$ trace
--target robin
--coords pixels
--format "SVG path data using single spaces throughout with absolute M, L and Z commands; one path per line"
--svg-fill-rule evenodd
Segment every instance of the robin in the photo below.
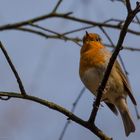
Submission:
M 94 33 L 90 33 L 86 32 L 86 34 L 83 38 L 83 46 L 82 46 L 80 54 L 81 54 L 80 59 L 80 67 L 79 71 L 80 77 L 85 86 L 96 96 L 97 96 L 97 90 L 103 78 L 106 69 L 110 58 L 112 54 L 102 43 L 102 41 L 99 35 Z M 104 92 L 103 90 L 103 95 L 101 101 L 104 101 L 106 104 L 111 110 L 111 111 L 117 115 L 119 110 L 123 122 L 126 136 L 128 136 L 130 133 L 135 131 L 135 126 L 130 115 L 126 99 L 128 95 L 135 106 L 136 102 L 134 97 L 133 97 L 131 89 L 128 81 L 123 71 L 122 70 L 120 65 L 117 60 L 116 60 L 114 64 L 108 80 Z

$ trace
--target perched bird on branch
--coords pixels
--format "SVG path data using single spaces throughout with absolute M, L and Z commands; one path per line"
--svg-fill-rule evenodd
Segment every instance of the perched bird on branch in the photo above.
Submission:
M 102 41 L 99 35 L 94 33 L 90 33 L 86 32 L 86 34 L 83 38 L 83 45 L 81 49 L 80 63 L 79 74 L 80 72 L 80 77 L 85 86 L 96 96 L 97 96 L 97 90 L 102 80 L 112 53 L 102 44 Z M 133 97 L 131 89 L 128 81 L 117 60 L 116 60 L 114 64 L 108 80 L 104 92 L 103 90 L 103 95 L 101 101 L 104 101 L 111 110 L 117 115 L 119 110 L 123 122 L 126 136 L 128 136 L 130 133 L 135 131 L 135 126 L 130 115 L 126 99 L 128 95 L 132 101 L 135 106 L 136 102 L 134 97 Z

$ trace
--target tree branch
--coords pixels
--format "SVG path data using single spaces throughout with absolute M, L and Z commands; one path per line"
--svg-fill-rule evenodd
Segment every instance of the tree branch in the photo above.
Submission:
M 84 87 L 83 86 L 82 90 L 81 90 L 73 104 L 71 111 L 73 114 L 74 112 L 76 107 L 80 99 L 85 91 L 86 88 Z M 70 124 L 71 121 L 68 119 L 64 126 L 64 127 L 60 135 L 59 140 L 62 140 L 67 129 L 69 124 Z
M 68 16 L 70 15 L 66 16 L 56 15 L 56 17 L 61 18 L 67 19 L 70 20 L 77 22 L 83 23 L 95 26 L 102 27 L 100 26 L 104 27 L 116 29 L 120 29 L 118 30 L 122 29 L 122 25 L 121 27 L 120 24 L 114 25 L 116 24 L 112 24 L 100 22 L 96 22 L 88 20 L 82 19 L 83 18 L 79 18 L 72 16 Z M 139 35 L 140 35 L 140 32 L 138 32 L 134 30 L 128 28 L 127 31 L 128 32 L 132 34 Z
M 140 51 L 140 48 L 136 48 L 132 47 L 123 46 L 122 45 L 123 49 L 131 51 Z M 108 44 L 104 43 L 105 46 L 112 48 L 113 48 L 115 47 L 110 44 Z
M 67 13 L 62 14 L 60 13 L 51 13 L 44 15 L 38 17 L 23 21 L 11 24 L 1 25 L 0 27 L 0 31 L 8 30 L 18 28 L 22 26 L 33 24 L 33 23 L 38 22 L 42 20 L 44 20 L 50 18 L 61 18 L 74 21 L 77 22 L 83 23 L 95 26 L 102 27 L 100 26 L 104 27 L 116 29 L 120 30 L 121 28 L 122 30 L 122 26 L 119 25 L 121 24 L 112 24 L 101 22 L 96 22 L 88 20 L 83 19 L 76 17 L 71 16 L 69 15 L 73 13 L 69 12 Z M 132 33 L 130 34 L 140 35 L 140 32 L 130 29 L 127 29 L 127 32 Z
M 125 0 L 126 2 L 127 11 L 129 14 L 132 10 L 131 7 L 130 0 Z
M 122 58 L 119 53 L 118 56 L 119 58 L 124 71 L 127 77 L 128 80 L 128 71 L 127 71 Z M 115 46 L 112 40 L 105 30 L 101 27 L 100 28 L 105 35 L 108 39 L 111 45 L 115 48 Z
M 19 86 L 20 91 L 22 95 L 26 95 L 26 92 L 23 85 L 18 73 L 16 70 L 16 69 L 11 60 L 6 50 L 1 42 L 0 43 L 0 47 L 9 65 L 12 71 L 13 72 Z
M 107 136 L 100 130 L 95 126 L 91 125 L 86 121 L 83 120 L 75 115 L 71 112 L 60 106 L 52 102 L 46 101 L 48 100 L 41 99 L 41 98 L 29 95 L 25 94 L 27 95 L 18 94 L 20 93 L 8 92 L 0 92 L 0 96 L 7 97 L 15 98 L 19 98 L 29 100 L 40 104 L 45 106 L 49 108 L 57 111 L 68 117 L 69 119 L 86 128 L 96 135 L 97 136 L 102 140 L 113 140 Z
M 56 35 L 63 36 L 55 31 L 53 31 L 49 29 L 43 27 L 36 24 L 32 24 L 32 23 L 29 25 L 38 29 L 42 29 L 41 30 L 49 32 Z
M 98 89 L 98 95 L 96 100 L 94 109 L 93 110 L 91 115 L 92 119 L 91 122 L 94 122 L 100 103 L 102 95 L 102 93 L 105 87 L 111 70 L 113 65 L 116 58 L 123 46 L 122 45 L 124 39 L 126 34 L 126 32 L 137 35 L 140 35 L 140 32 L 128 28 L 130 21 L 134 23 L 139 24 L 139 20 L 137 20 L 137 22 L 133 20 L 134 16 L 140 11 L 140 4 L 138 3 L 137 2 L 137 6 L 132 12 L 130 1 L 126 0 L 126 5 L 128 13 L 128 17 L 127 17 L 125 22 L 120 20 L 114 20 L 115 24 L 109 23 L 109 19 L 108 22 L 96 22 L 76 17 L 70 15 L 71 13 L 72 12 L 66 13 L 58 13 L 56 12 L 63 0 L 58 0 L 58 1 L 54 7 L 54 9 L 50 13 L 23 21 L 14 23 L 12 24 L 8 24 L 0 26 L 0 31 L 9 30 L 18 30 L 35 34 L 43 37 L 47 39 L 49 38 L 56 39 L 60 39 L 66 41 L 71 41 L 81 46 L 80 41 L 81 43 L 81 39 L 76 37 L 70 37 L 66 36 L 66 35 L 83 30 L 87 29 L 88 28 L 99 27 L 103 28 L 103 27 L 121 30 L 120 37 L 118 41 L 117 46 L 111 58 L 106 71 L 102 82 Z M 72 120 L 82 126 L 88 129 L 92 132 L 102 140 L 110 140 L 112 139 L 107 136 L 93 124 L 83 120 L 75 115 L 73 113 L 75 109 L 75 107 L 81 95 L 80 93 L 78 97 L 72 106 L 71 112 L 60 106 L 56 104 L 40 98 L 33 96 L 27 95 L 25 91 L 21 80 L 14 66 L 3 45 L 0 43 L 1 48 L 18 82 L 21 93 L 22 94 L 10 92 L 0 92 L 0 99 L 3 100 L 8 100 L 11 98 L 19 98 L 33 101 L 41 104 L 59 112 L 63 114 L 68 117 L 68 119 Z M 92 26 L 85 27 L 80 29 L 72 30 L 68 32 L 62 33 L 58 33 L 40 26 L 34 23 L 47 19 L 51 19 L 49 18 L 58 18 L 70 20 L 76 22 L 87 24 Z M 131 48 L 125 47 L 124 49 L 140 51 L 140 49 L 138 48 Z M 35 30 L 31 28 L 26 28 L 27 25 L 34 27 L 41 30 Z M 111 43 L 110 47 L 114 47 L 115 46 Z M 119 1 L 123 1 L 121 0 L 116 0 Z M 41 31 L 45 31 L 45 33 L 43 32 Z M 48 34 L 48 32 L 50 33 L 52 34 Z M 67 125 L 66 127 L 63 129 L 66 129 Z
M 1 25 L 0 27 L 0 31 L 12 29 L 27 25 L 29 25 L 33 23 L 41 21 L 46 19 L 55 17 L 59 16 L 62 17 L 60 16 L 64 17 L 67 16 L 71 14 L 71 12 L 67 12 L 69 13 L 63 13 L 65 14 L 61 13 L 63 14 L 58 13 L 60 14 L 56 13 L 58 14 L 54 13 L 51 13 L 40 16 L 33 18 L 32 18 L 28 20 L 23 21 L 14 23 L 12 24 Z
M 71 41 L 75 43 L 79 46 L 81 47 L 82 45 L 78 43 L 82 41 L 82 39 L 75 37 L 69 37 L 65 35 L 65 33 L 63 34 L 57 33 L 61 35 L 49 35 L 40 31 L 28 28 L 20 27 L 21 28 L 16 28 L 11 30 L 19 30 L 25 32 L 32 33 L 36 35 L 38 35 L 47 39 L 60 39 L 66 41 Z M 133 51 L 140 51 L 140 48 L 137 48 L 124 46 L 122 47 L 126 50 Z M 109 44 L 104 43 L 105 46 L 112 48 L 113 48 L 115 47 Z
M 58 0 L 58 1 L 52 12 L 53 13 L 55 13 L 62 2 L 64 0 Z

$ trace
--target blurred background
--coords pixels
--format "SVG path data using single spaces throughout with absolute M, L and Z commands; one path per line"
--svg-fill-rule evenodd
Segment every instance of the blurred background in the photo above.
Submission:
M 53 39 L 47 39 L 30 33 L 12 30 L 0 31 L 0 39 L 5 46 L 20 76 L 28 94 L 42 98 L 56 103 L 64 107 L 69 110 L 71 110 L 73 103 L 83 87 L 83 85 L 79 77 L 79 59 L 80 47 L 73 42 Z M 60 113 L 39 104 L 33 102 L 20 99 L 16 99 L 12 98 L 11 100 L 5 101 L 0 100 L 0 140 L 59 140 L 60 135 L 67 120 L 67 117 Z M 126 7 L 120 2 L 113 2 L 110 0 L 63 0 L 58 10 L 58 12 L 64 13 L 73 11 L 73 16 L 85 19 L 102 22 L 110 18 L 124 19 L 126 16 Z M 0 25 L 26 20 L 35 17 L 49 13 L 54 7 L 57 2 L 56 0 L 43 0 L 39 1 L 35 0 L 0 0 Z M 114 140 L 138 140 L 140 136 L 140 122 L 136 117 L 135 110 L 129 98 L 128 100 L 128 104 L 136 126 L 136 132 L 132 134 L 127 138 L 125 135 L 122 122 L 120 116 L 116 117 L 106 106 L 100 108 L 96 120 L 96 125 L 108 135 L 114 138 Z M 128 72 L 134 95 L 137 101 L 139 110 L 140 110 L 140 76 L 139 72 L 140 68 L 140 52 L 134 51 L 124 50 L 120 53 L 125 64 L 125 66 Z M 19 92 L 18 86 L 15 78 L 1 51 L 0 52 L 0 91 L 8 91 Z M 86 26 L 86 24 L 79 23 L 68 20 L 56 18 L 45 20 L 39 22 L 39 25 L 61 33 Z M 86 140 L 94 140 L 98 139 L 92 132 L 73 122 L 71 122 L 62 140 Z M 87 120 L 92 109 L 92 105 L 94 97 L 88 90 L 86 90 L 78 103 L 75 112 L 75 114 L 85 120 Z M 131 46 L 136 48 L 140 48 L 140 36 L 129 34 L 128 33 L 123 44 L 126 46 Z M 115 44 L 117 43 L 119 35 L 119 30 L 107 29 L 107 32 Z M 106 37 L 99 28 L 93 28 L 86 30 L 89 32 L 95 32 L 101 35 L 104 43 L 109 43 Z M 85 33 L 85 30 L 69 35 L 71 37 L 77 37 L 82 38 Z M 140 31 L 140 26 L 129 26 L 133 29 Z M 136 0 L 131 2 L 134 9 Z

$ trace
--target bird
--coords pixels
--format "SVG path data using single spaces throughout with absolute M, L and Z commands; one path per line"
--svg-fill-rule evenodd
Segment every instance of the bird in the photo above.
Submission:
M 112 54 L 111 50 L 110 52 L 107 47 L 103 45 L 101 37 L 98 34 L 94 33 L 88 33 L 86 30 L 86 33 L 83 38 L 83 44 L 80 51 L 80 57 L 79 72 L 80 78 L 83 83 L 88 90 L 94 95 L 97 96 L 97 92 L 99 85 L 100 85 L 107 67 Z M 135 132 L 135 126 L 129 111 L 126 98 L 129 96 L 133 104 L 136 106 L 137 104 L 132 92 L 130 85 L 127 78 L 122 69 L 117 59 L 115 62 L 113 66 L 108 80 L 101 99 L 110 109 L 114 114 L 118 115 L 118 111 L 120 113 L 124 127 L 126 137 L 127 135 L 128 137 L 131 132 Z

